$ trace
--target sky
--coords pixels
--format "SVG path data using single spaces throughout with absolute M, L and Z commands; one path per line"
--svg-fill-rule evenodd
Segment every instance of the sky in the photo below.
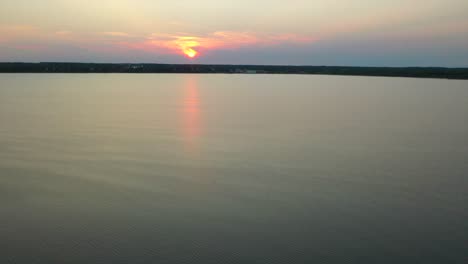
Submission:
M 0 0 L 0 62 L 103 62 L 126 63 L 198 63 L 231 64 L 315 65 L 386 66 L 427 66 L 468 67 L 468 0 L 462 0 L 241 0 L 79 0 Z

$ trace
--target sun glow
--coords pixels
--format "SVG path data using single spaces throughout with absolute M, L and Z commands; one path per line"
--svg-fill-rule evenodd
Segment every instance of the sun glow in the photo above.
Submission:
M 178 37 L 178 39 L 174 41 L 174 46 L 179 48 L 179 50 L 189 58 L 194 58 L 198 55 L 198 51 L 195 50 L 195 48 L 200 46 L 200 42 L 199 42 L 197 37 L 194 37 L 185 36 L 181 37 Z
M 252 46 L 257 47 L 273 46 L 281 44 L 306 44 L 314 41 L 311 37 L 292 34 L 264 34 L 248 32 L 218 31 L 209 34 L 201 35 L 190 35 L 182 34 L 178 35 L 154 33 L 147 37 L 145 41 L 141 42 L 124 41 L 118 43 L 126 48 L 139 49 L 149 52 L 157 52 L 174 54 L 178 54 L 190 59 L 195 59 L 212 51 L 219 50 L 232 50 L 244 47 Z M 116 36 L 122 38 L 135 38 L 134 35 L 121 32 L 104 32 L 106 36 Z
M 191 58 L 195 58 L 198 54 L 198 52 L 191 48 L 185 48 L 183 51 L 183 52 L 187 57 Z

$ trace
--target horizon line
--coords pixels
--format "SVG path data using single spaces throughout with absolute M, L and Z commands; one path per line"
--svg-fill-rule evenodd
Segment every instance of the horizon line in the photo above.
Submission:
M 0 61 L 0 64 L 39 64 L 43 63 L 70 64 L 102 64 L 125 65 L 133 65 L 137 64 L 142 65 L 182 65 L 186 66 L 191 65 L 202 65 L 225 66 L 257 66 L 280 67 L 343 67 L 366 68 L 428 68 L 451 69 L 468 69 L 468 66 L 458 67 L 436 66 L 375 66 L 341 65 L 322 65 L 300 64 L 236 64 L 208 63 L 173 63 L 145 62 L 89 62 L 67 61 L 41 61 L 37 62 L 17 61 Z

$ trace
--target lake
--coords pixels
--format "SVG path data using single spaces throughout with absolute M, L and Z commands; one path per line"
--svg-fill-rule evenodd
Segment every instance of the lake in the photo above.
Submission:
M 398 78 L 289 75 L 77 74 L 0 74 L 0 263 L 204 263 L 468 263 L 468 81 Z

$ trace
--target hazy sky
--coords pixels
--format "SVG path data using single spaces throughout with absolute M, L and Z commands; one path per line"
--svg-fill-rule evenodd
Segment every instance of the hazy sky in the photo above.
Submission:
M 287 0 L 239 0 L 233 1 L 217 0 L 8 0 L 0 0 L 0 61 L 81 61 L 104 62 L 211 63 L 342 65 L 413 66 L 468 66 L 468 0 Z

